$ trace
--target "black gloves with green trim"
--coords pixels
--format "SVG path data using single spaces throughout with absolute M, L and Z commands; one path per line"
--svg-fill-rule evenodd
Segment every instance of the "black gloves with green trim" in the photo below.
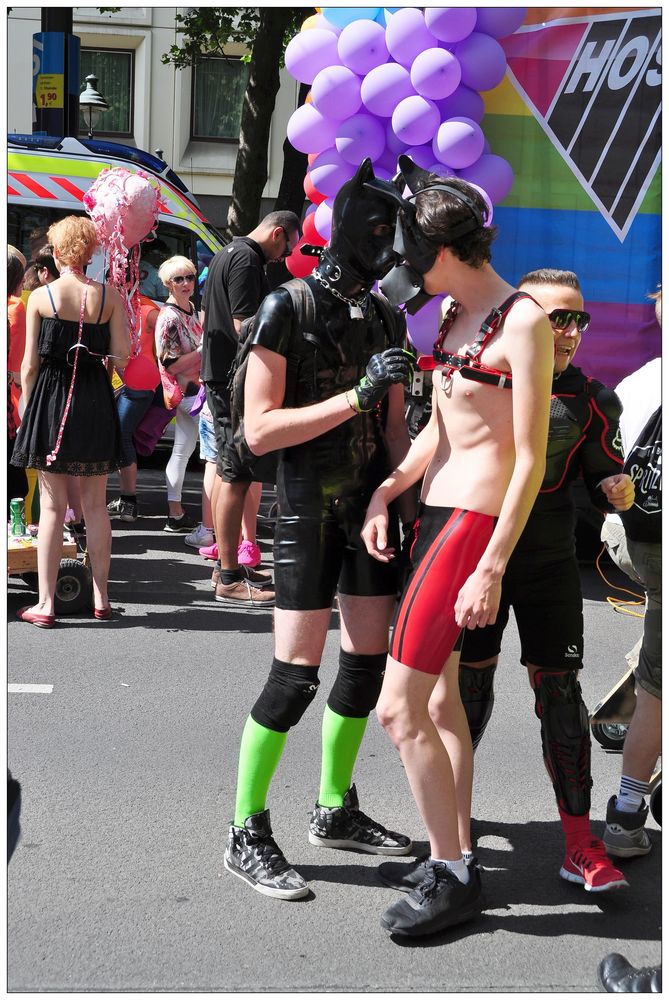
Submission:
M 365 374 L 358 384 L 353 387 L 354 403 L 355 409 L 359 412 L 366 412 L 372 410 L 384 397 L 393 384 L 408 383 L 415 368 L 415 359 L 409 352 L 398 347 L 392 347 L 371 357 L 367 365 Z

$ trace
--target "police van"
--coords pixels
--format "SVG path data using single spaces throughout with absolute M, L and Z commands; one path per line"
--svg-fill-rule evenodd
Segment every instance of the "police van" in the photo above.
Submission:
M 22 251 L 28 261 L 47 241 L 46 232 L 52 223 L 69 214 L 85 214 L 83 203 L 84 194 L 104 168 L 122 166 L 131 171 L 141 170 L 158 180 L 165 207 L 159 216 L 155 239 L 142 244 L 140 268 L 142 294 L 163 302 L 168 293 L 158 278 L 158 269 L 165 260 L 177 254 L 189 258 L 196 265 L 199 279 L 205 277 L 210 259 L 225 244 L 222 236 L 203 215 L 194 196 L 175 172 L 162 160 L 150 153 L 113 142 L 100 140 L 12 134 L 8 138 L 8 197 L 7 214 L 8 242 Z M 102 251 L 98 251 L 86 273 L 98 280 L 104 280 L 105 263 Z

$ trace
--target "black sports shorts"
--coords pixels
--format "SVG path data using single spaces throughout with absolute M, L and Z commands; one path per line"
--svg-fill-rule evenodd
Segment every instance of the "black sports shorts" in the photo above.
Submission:
M 279 510 L 274 537 L 275 607 L 287 610 L 318 610 L 331 607 L 337 590 L 342 594 L 357 596 L 372 596 L 395 595 L 397 588 L 397 570 L 393 564 L 382 563 L 369 556 L 360 534 L 370 496 L 325 496 L 316 500 L 321 489 L 314 483 L 312 502 L 291 508 L 287 505 Z M 396 518 L 390 517 L 388 544 L 399 552 L 399 530 Z
M 529 663 L 552 670 L 579 670 L 583 665 L 583 612 L 580 574 L 577 561 L 573 553 L 561 558 L 547 558 L 528 551 L 520 553 L 516 552 L 512 555 L 503 578 L 501 603 L 495 624 L 465 632 L 461 653 L 461 663 L 482 661 L 497 656 L 500 652 L 503 633 L 509 618 L 509 608 L 513 607 L 521 642 L 521 664 Z
M 206 382 L 206 398 L 212 416 L 218 455 L 216 469 L 218 475 L 224 482 L 275 482 L 276 458 L 275 454 L 245 461 L 240 456 L 233 442 L 233 435 L 230 411 L 230 398 L 227 383 Z

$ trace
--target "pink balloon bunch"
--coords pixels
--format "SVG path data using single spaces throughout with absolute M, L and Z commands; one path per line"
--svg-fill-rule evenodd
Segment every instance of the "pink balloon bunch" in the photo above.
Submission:
M 506 72 L 506 54 L 498 40 L 514 32 L 524 20 L 526 8 L 364 8 L 322 7 L 318 16 L 309 18 L 285 50 L 286 69 L 298 80 L 312 85 L 308 102 L 293 113 L 288 124 L 288 137 L 293 146 L 311 157 L 304 190 L 317 209 L 309 229 L 325 243 L 330 237 L 332 198 L 365 156 L 371 158 L 379 177 L 393 177 L 400 152 L 410 155 L 420 166 L 445 176 L 460 176 L 479 187 L 490 207 L 488 225 L 492 216 L 492 204 L 502 201 L 512 188 L 513 172 L 507 161 L 489 151 L 481 125 L 485 106 L 479 92 L 497 87 Z M 424 341 L 419 330 L 434 319 L 436 305 L 410 319 L 411 339 Z M 304 268 L 298 251 L 287 260 L 287 266 Z

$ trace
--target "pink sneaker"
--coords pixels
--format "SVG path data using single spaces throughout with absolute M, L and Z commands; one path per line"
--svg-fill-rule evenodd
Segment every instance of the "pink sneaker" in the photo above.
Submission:
M 239 564 L 253 568 L 259 565 L 262 557 L 259 547 L 254 543 L 248 540 L 243 540 L 238 549 L 238 558 Z
M 216 541 L 212 545 L 201 547 L 198 550 L 200 555 L 204 557 L 205 559 L 214 560 L 214 561 L 218 559 L 218 547 Z

